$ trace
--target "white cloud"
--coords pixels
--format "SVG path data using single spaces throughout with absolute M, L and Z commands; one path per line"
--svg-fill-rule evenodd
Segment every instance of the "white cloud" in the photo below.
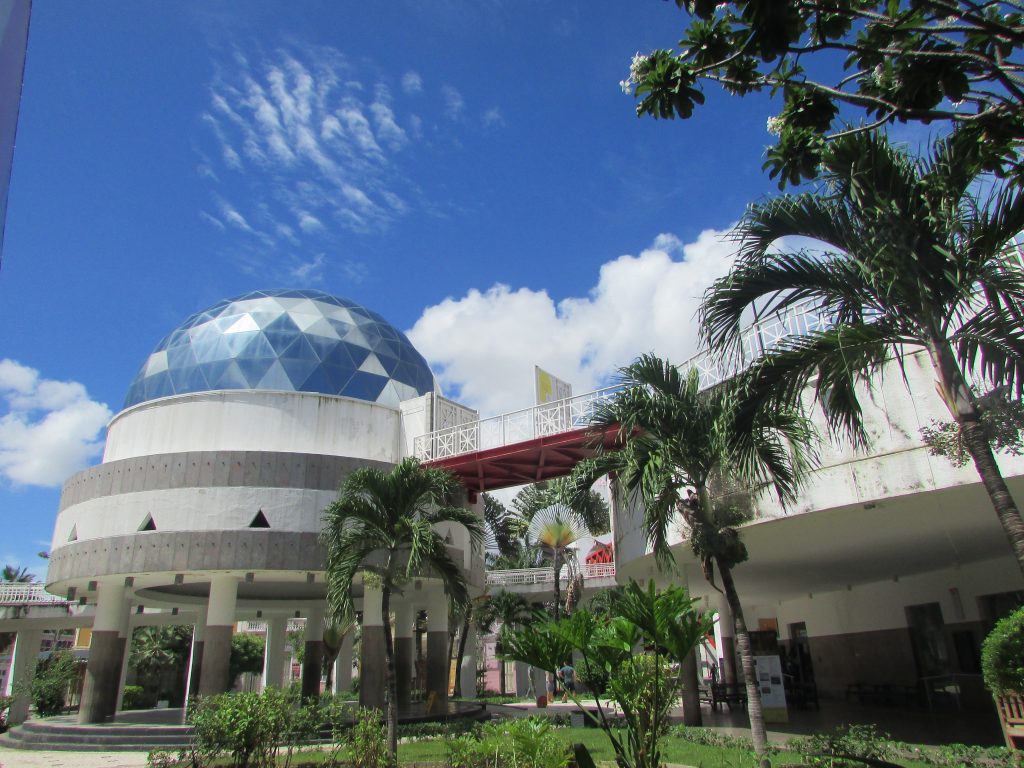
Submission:
M 533 365 L 537 365 L 572 383 L 577 394 L 597 388 L 640 354 L 651 351 L 680 363 L 697 352 L 696 312 L 704 289 L 731 266 L 734 248 L 725 231 L 704 230 L 695 242 L 684 244 L 672 234 L 663 234 L 638 255 L 623 255 L 602 265 L 596 283 L 586 296 L 568 297 L 556 303 L 546 291 L 497 284 L 483 292 L 474 289 L 460 299 L 449 298 L 425 310 L 408 334 L 415 347 L 428 359 L 444 389 L 488 416 L 529 405 L 533 397 Z
M 319 253 L 311 260 L 300 264 L 290 270 L 290 276 L 301 284 L 307 284 L 314 281 L 319 281 L 324 263 L 324 253 Z
M 410 70 L 403 75 L 401 83 L 403 91 L 409 95 L 422 93 L 422 78 L 418 72 Z
M 445 114 L 450 120 L 454 120 L 458 119 L 465 105 L 464 100 L 460 92 L 452 86 L 446 85 L 441 88 L 445 109 Z
M 103 445 L 103 429 L 113 414 L 105 404 L 91 400 L 82 383 L 41 379 L 38 371 L 8 359 L 0 360 L 0 399 L 6 410 L 0 417 L 0 475 L 15 485 L 55 486 L 61 484 L 70 475 L 86 466 L 101 453 Z
M 482 117 L 483 126 L 488 128 L 497 127 L 502 127 L 505 125 L 505 121 L 498 107 L 493 107 L 485 112 Z

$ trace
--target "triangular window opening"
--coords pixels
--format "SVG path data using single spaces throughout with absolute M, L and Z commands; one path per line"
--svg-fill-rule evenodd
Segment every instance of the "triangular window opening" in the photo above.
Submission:
M 248 527 L 251 528 L 261 528 L 268 529 L 271 527 L 266 517 L 260 508 Z
M 78 540 L 77 525 L 74 525 L 71 531 L 67 540 L 69 542 L 73 542 Z
M 140 527 L 138 531 L 153 531 L 157 530 L 155 523 L 151 515 L 147 514 L 146 518 Z

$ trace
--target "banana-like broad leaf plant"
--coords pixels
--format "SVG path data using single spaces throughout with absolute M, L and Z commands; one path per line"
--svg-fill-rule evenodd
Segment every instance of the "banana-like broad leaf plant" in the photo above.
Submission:
M 660 741 L 667 731 L 669 710 L 677 703 L 683 686 L 679 671 L 683 659 L 713 630 L 712 616 L 699 611 L 685 589 L 674 585 L 658 591 L 652 579 L 646 586 L 631 580 L 612 600 L 612 620 L 596 616 L 584 607 L 558 621 L 523 626 L 509 633 L 504 642 L 505 659 L 527 663 L 554 675 L 578 653 L 584 668 L 602 679 L 605 696 L 613 701 L 626 728 L 617 729 L 614 714 L 596 694 L 592 705 L 583 703 L 577 689 L 566 693 L 609 738 L 620 768 L 656 768 L 661 764 Z

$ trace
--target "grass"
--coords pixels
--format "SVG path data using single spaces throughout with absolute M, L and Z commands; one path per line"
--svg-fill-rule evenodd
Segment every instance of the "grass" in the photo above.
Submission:
M 669 763 L 708 768 L 748 768 L 755 765 L 751 752 L 742 749 L 701 745 L 670 735 L 662 741 L 662 760 Z M 560 728 L 555 731 L 556 735 L 568 745 L 579 742 L 585 744 L 596 762 L 614 764 L 614 753 L 609 740 L 601 730 L 594 728 Z M 404 765 L 428 763 L 443 765 L 447 756 L 446 743 L 441 737 L 399 744 L 399 762 Z M 781 752 L 771 756 L 773 766 L 804 765 L 802 757 L 795 752 Z M 305 752 L 293 759 L 293 764 L 314 765 L 324 760 L 327 755 Z M 935 768 L 922 762 L 899 759 L 898 763 L 906 768 Z

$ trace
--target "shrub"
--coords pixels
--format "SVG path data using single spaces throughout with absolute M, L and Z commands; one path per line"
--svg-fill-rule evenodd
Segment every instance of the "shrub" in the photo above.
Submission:
M 858 768 L 861 764 L 857 758 L 885 761 L 895 756 L 891 738 L 888 734 L 878 731 L 875 725 L 842 725 L 829 734 L 818 734 L 802 739 L 791 740 L 789 746 L 802 754 L 806 764 L 823 768 Z
M 46 717 L 59 714 L 63 711 L 69 688 L 73 682 L 77 681 L 79 674 L 78 663 L 73 655 L 65 651 L 52 654 L 49 658 L 37 662 L 35 673 L 30 686 L 30 694 L 37 714 L 42 717 Z
M 0 696 L 0 733 L 5 732 L 8 728 L 8 721 L 7 723 L 8 712 L 12 702 L 12 697 L 4 696 Z
M 141 709 L 145 707 L 145 692 L 143 687 L 138 685 L 126 685 L 123 690 L 122 709 L 127 710 Z
M 350 738 L 353 768 L 383 768 L 389 764 L 389 754 L 387 746 L 387 735 L 382 713 L 377 709 L 359 708 L 356 712 Z
M 565 768 L 570 762 L 570 750 L 554 733 L 551 725 L 546 719 L 532 717 L 487 724 L 481 727 L 478 738 L 468 734 L 449 740 L 448 765 L 452 768 Z
M 282 739 L 291 711 L 290 696 L 270 687 L 262 693 L 221 694 L 201 699 L 188 715 L 188 720 L 194 729 L 194 751 L 201 763 L 208 763 L 225 754 L 230 756 L 234 768 L 262 767 L 274 765 L 278 745 Z
M 1007 617 L 999 621 L 985 640 L 982 647 L 982 672 L 986 686 L 996 695 L 1007 693 L 1024 693 L 1024 606 Z

